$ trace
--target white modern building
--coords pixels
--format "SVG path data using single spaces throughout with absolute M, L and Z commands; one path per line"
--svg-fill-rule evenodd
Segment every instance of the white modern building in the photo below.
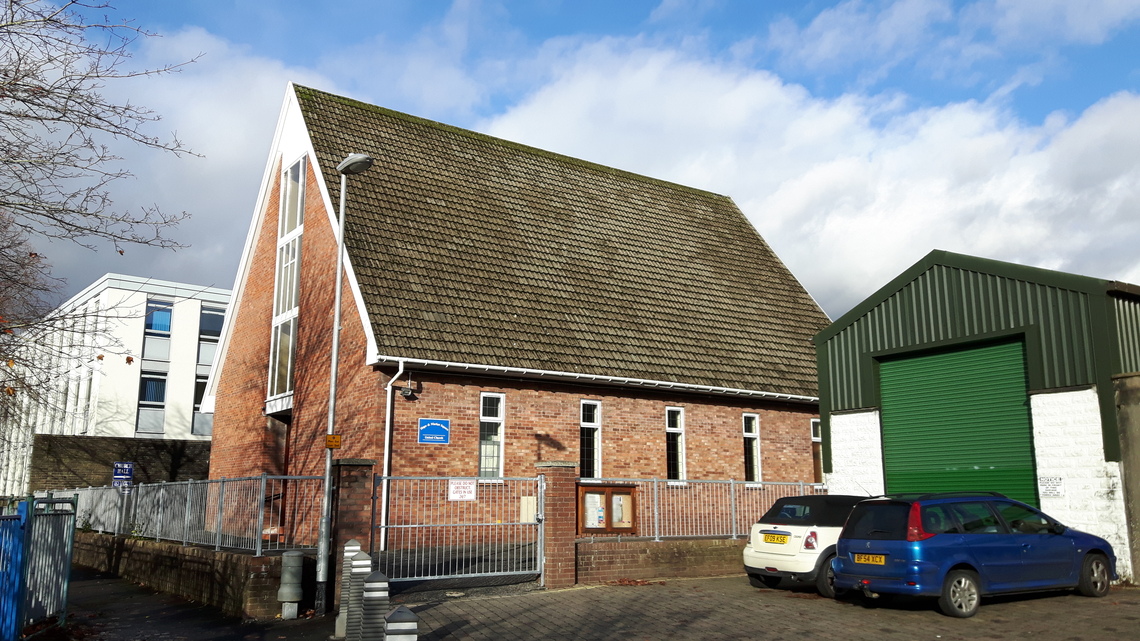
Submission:
M 59 437 L 104 437 L 96 447 L 77 448 L 98 457 L 125 460 L 148 455 L 130 444 L 131 439 L 209 443 L 214 415 L 199 412 L 230 297 L 230 290 L 108 273 L 51 313 L 50 329 L 30 338 L 40 376 L 38 393 L 30 393 L 16 416 L 6 417 L 0 448 L 0 495 L 14 496 L 43 487 L 42 465 L 61 466 L 58 454 L 53 461 L 37 461 L 36 442 L 45 443 L 44 435 Z M 101 469 L 104 461 L 73 461 L 71 476 L 55 474 L 55 479 L 85 481 L 84 470 Z M 75 455 L 76 448 L 56 447 Z M 159 462 L 152 462 L 152 469 L 163 468 Z M 104 484 L 97 477 L 87 483 Z M 152 447 L 147 452 L 163 451 Z

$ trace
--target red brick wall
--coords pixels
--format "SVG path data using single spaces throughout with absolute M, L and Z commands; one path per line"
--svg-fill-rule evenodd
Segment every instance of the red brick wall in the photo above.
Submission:
M 577 541 L 577 579 L 579 584 L 592 584 L 623 579 L 644 579 L 713 576 L 742 573 L 742 553 L 746 538 L 736 540 L 724 539 L 694 540 L 667 540 L 656 542 L 651 540 L 619 541 L 609 539 L 596 541 L 582 539 Z
M 601 401 L 602 475 L 611 478 L 666 478 L 665 407 L 685 408 L 685 443 L 688 479 L 744 479 L 742 413 L 757 413 L 760 417 L 762 473 L 765 481 L 813 481 L 810 429 L 810 419 L 817 416 L 815 407 L 696 395 L 666 394 L 630 389 L 575 386 L 552 383 L 451 376 L 411 372 L 416 394 L 413 400 L 397 396 L 394 403 L 393 475 L 474 476 L 478 473 L 478 436 L 480 392 L 504 393 L 505 476 L 532 476 L 535 461 L 579 459 L 579 404 L 582 399 Z M 451 420 L 451 442 L 447 445 L 417 443 L 418 418 L 446 418 Z M 407 376 L 402 376 L 398 385 L 406 385 Z M 380 458 L 380 448 L 371 457 Z
M 250 265 L 240 300 L 232 300 L 229 311 L 229 322 L 233 325 L 227 345 L 224 364 L 217 383 L 215 415 L 210 468 L 210 478 L 253 476 L 264 472 L 281 473 L 279 462 L 283 457 L 278 437 L 283 428 L 273 429 L 263 413 L 267 387 L 273 296 L 280 184 L 279 179 L 270 186 L 264 223 L 254 239 Z

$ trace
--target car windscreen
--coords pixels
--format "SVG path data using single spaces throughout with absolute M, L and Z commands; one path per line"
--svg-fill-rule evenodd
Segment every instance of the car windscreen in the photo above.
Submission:
M 857 505 L 851 514 L 841 535 L 844 539 L 889 540 L 906 540 L 910 503 L 882 502 L 872 502 Z
M 826 527 L 842 527 L 854 505 L 867 497 L 839 495 L 821 495 L 780 498 L 759 520 L 765 523 Z

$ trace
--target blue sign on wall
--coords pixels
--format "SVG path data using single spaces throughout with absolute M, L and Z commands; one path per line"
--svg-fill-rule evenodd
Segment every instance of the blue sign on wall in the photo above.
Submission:
M 429 419 L 421 418 L 419 421 L 419 430 L 418 443 L 450 444 L 450 419 Z
M 134 464 L 133 462 L 113 462 L 113 480 L 133 480 Z

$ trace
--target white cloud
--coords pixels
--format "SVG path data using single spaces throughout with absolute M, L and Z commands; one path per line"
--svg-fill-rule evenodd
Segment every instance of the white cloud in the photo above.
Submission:
M 915 55 L 933 39 L 931 28 L 954 18 L 949 0 L 902 0 L 888 3 L 848 0 L 832 8 L 823 10 L 803 29 L 788 18 L 775 21 L 769 29 L 769 47 L 780 52 L 786 63 L 814 70 L 826 69 L 832 72 L 870 62 L 875 66 L 891 67 L 902 59 Z
M 973 5 L 964 13 L 967 21 L 979 25 L 989 25 L 998 41 L 1004 44 L 1034 45 L 1058 41 L 1083 44 L 1101 44 L 1114 32 L 1126 25 L 1140 19 L 1140 0 L 1105 0 L 1097 2 L 1074 2 L 1070 0 L 984 0 Z
M 778 54 L 782 68 L 826 74 L 852 74 L 851 86 L 870 86 L 883 80 L 895 67 L 913 65 L 932 77 L 964 86 L 975 85 L 987 77 L 983 65 L 1013 62 L 1022 68 L 1001 92 L 1025 84 L 1037 84 L 1044 70 L 1058 64 L 1056 52 L 1065 45 L 1097 45 L 1140 20 L 1140 0 L 1107 0 L 1100 2 L 1073 2 L 1069 0 L 980 0 L 957 5 L 949 0 L 846 0 L 819 13 L 803 27 L 787 17 L 771 23 L 766 46 Z
M 440 22 L 428 24 L 414 34 L 380 34 L 367 41 L 350 45 L 321 58 L 318 68 L 327 75 L 339 78 L 348 86 L 382 105 L 431 118 L 463 119 L 487 104 L 496 93 L 504 91 L 516 80 L 517 70 L 526 67 L 525 57 L 510 59 L 519 54 L 523 38 L 509 23 L 509 18 L 502 6 L 495 2 L 472 0 L 455 0 Z
M 843 312 L 931 250 L 937 248 L 1112 278 L 1139 273 L 1140 257 L 1133 252 L 1105 252 L 1105 248 L 1140 243 L 1140 158 L 1133 151 L 1140 146 L 1140 97 L 1126 92 L 1104 99 L 1069 123 L 1057 115 L 1039 127 L 1023 125 L 997 104 L 968 102 L 910 112 L 902 100 L 851 95 L 824 101 L 768 73 L 730 67 L 626 42 L 608 41 L 583 48 L 562 76 L 484 126 L 491 134 L 732 196 L 812 294 L 834 315 Z

